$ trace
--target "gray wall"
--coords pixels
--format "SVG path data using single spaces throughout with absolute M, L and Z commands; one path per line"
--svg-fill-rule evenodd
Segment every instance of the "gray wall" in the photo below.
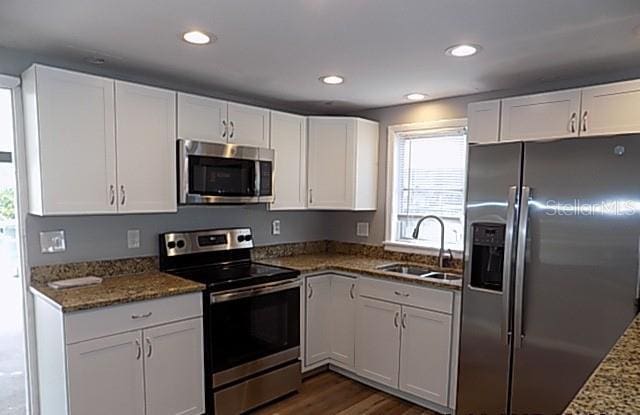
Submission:
M 243 227 L 248 226 L 253 229 L 256 245 L 262 245 L 327 239 L 329 235 L 325 212 L 270 212 L 263 205 L 227 207 L 222 206 L 196 207 L 182 207 L 177 214 L 149 214 L 127 215 L 50 217 L 27 216 L 26 228 L 29 260 L 30 266 L 100 259 L 108 259 L 154 255 L 158 252 L 158 234 L 162 232 L 225 227 Z M 67 247 L 65 253 L 45 254 L 40 253 L 39 231 L 64 229 Z M 136 249 L 128 249 L 127 244 L 127 233 L 128 229 L 139 229 L 141 234 L 141 247 Z M 281 234 L 277 236 L 270 234 L 271 222 L 276 219 L 281 220 Z

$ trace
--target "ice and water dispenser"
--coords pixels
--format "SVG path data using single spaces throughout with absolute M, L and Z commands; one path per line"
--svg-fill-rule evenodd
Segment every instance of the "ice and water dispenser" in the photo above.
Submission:
M 504 264 L 505 228 L 505 224 L 487 223 L 472 223 L 473 241 L 471 256 L 471 272 L 470 285 L 475 288 L 483 289 L 500 292 L 502 291 L 502 276 Z

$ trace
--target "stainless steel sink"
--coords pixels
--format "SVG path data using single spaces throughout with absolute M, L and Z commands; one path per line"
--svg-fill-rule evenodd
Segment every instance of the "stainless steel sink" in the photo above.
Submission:
M 432 272 L 430 269 L 413 265 L 405 264 L 390 264 L 384 265 L 378 267 L 379 270 L 396 273 L 405 274 L 416 276 L 421 276 Z
M 377 267 L 377 269 L 384 271 L 415 276 L 422 278 L 431 278 L 446 281 L 454 281 L 459 280 L 463 277 L 458 274 L 442 272 L 437 272 L 433 271 L 428 268 L 409 264 L 400 264 L 397 263 L 393 264 L 388 264 Z

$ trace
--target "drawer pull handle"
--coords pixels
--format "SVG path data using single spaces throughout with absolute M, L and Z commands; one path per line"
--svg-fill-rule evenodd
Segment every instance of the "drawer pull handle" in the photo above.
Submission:
M 351 299 L 355 299 L 354 291 L 355 287 L 355 284 L 352 284 L 349 292 L 350 296 Z
M 410 294 L 409 293 L 405 293 L 398 291 L 394 291 L 395 295 L 405 297 L 409 297 Z
M 132 314 L 131 319 L 137 320 L 135 319 L 141 319 L 150 317 L 152 314 L 152 312 L 147 312 L 149 313 L 133 315 Z

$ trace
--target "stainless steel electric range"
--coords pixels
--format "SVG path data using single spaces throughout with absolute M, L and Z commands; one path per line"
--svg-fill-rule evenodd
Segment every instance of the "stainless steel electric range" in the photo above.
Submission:
M 252 236 L 250 228 L 238 228 L 168 233 L 160 234 L 160 267 L 162 271 L 200 282 L 208 286 L 204 293 L 205 370 L 206 378 L 207 414 L 225 415 L 243 413 L 279 397 L 298 390 L 301 383 L 300 350 L 300 277 L 298 271 L 251 262 Z

